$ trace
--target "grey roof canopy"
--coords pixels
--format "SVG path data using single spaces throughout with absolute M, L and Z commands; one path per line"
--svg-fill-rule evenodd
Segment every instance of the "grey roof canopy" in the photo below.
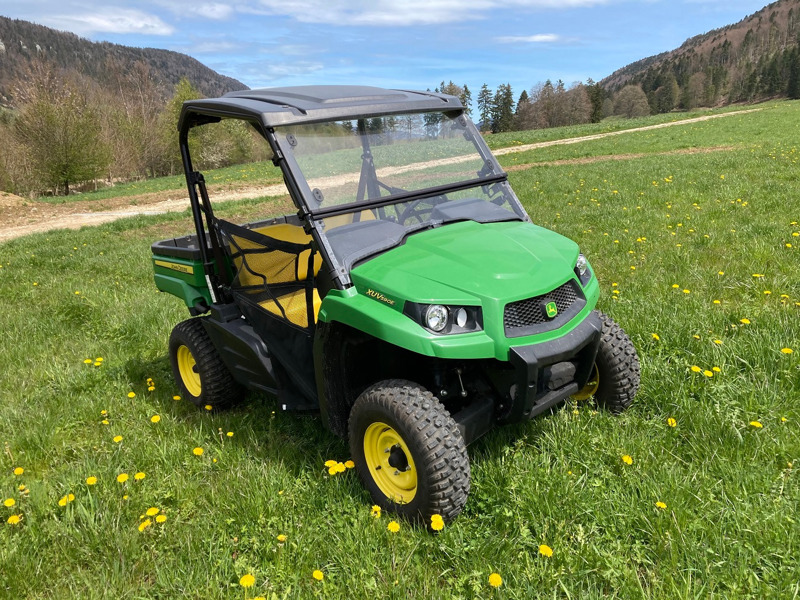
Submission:
M 459 111 L 463 109 L 460 100 L 453 96 L 438 93 L 395 90 L 364 86 L 297 86 L 295 87 L 271 88 L 231 92 L 220 98 L 191 100 L 184 102 L 178 126 L 180 131 L 202 123 L 215 121 L 219 118 L 239 118 L 262 123 L 267 128 L 284 125 L 404 113 Z

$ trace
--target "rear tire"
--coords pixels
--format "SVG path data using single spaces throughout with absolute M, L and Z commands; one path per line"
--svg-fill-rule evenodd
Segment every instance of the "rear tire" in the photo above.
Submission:
M 349 438 L 351 454 L 361 477 L 375 504 L 388 511 L 410 519 L 427 522 L 433 514 L 441 515 L 445 521 L 451 521 L 462 511 L 468 497 L 470 485 L 470 467 L 465 443 L 453 419 L 441 403 L 429 392 L 420 386 L 406 380 L 387 380 L 370 387 L 359 396 L 351 410 L 349 421 Z
M 630 339 L 621 327 L 612 319 L 606 315 L 598 312 L 603 324 L 601 341 L 595 363 L 599 380 L 594 395 L 596 403 L 601 407 L 615 414 L 619 414 L 628 408 L 633 401 L 638 389 L 640 381 L 640 364 L 636 350 Z
M 210 339 L 200 319 L 194 318 L 178 323 L 172 331 L 169 342 L 169 352 L 172 370 L 182 396 L 199 407 L 210 406 L 215 409 L 228 408 L 240 400 L 244 393 L 244 389 L 233 378 Z

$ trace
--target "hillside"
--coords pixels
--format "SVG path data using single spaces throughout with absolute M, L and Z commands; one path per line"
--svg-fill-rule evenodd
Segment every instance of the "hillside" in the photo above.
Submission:
M 101 86 L 106 87 L 110 84 L 107 66 L 110 61 L 121 65 L 125 68 L 138 61 L 147 63 L 165 98 L 172 94 L 174 86 L 185 76 L 205 96 L 217 96 L 233 90 L 246 89 L 245 85 L 238 81 L 215 72 L 192 57 L 172 51 L 149 48 L 137 48 L 104 42 L 92 42 L 78 36 L 21 20 L 14 20 L 0 16 L 0 106 L 15 106 L 12 89 L 13 81 L 24 75 L 33 60 L 42 59 L 53 64 L 66 71 L 74 70 L 98 82 Z
M 778 96 L 798 97 L 800 93 L 800 52 L 797 47 L 800 33 L 800 0 L 779 0 L 737 23 L 689 39 L 677 49 L 637 61 L 620 69 L 601 81 L 601 85 L 612 94 L 629 84 L 640 84 L 657 113 L 677 107 L 687 108 L 741 101 L 749 101 Z

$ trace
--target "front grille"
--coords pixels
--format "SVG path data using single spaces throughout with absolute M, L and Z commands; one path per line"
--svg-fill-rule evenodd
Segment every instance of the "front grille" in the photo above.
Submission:
M 504 315 L 504 329 L 507 337 L 517 337 L 550 330 L 559 326 L 577 314 L 585 304 L 585 299 L 574 281 L 570 280 L 554 290 L 545 294 L 511 303 L 506 305 Z M 549 302 L 555 302 L 558 312 L 554 319 L 549 319 L 545 307 Z

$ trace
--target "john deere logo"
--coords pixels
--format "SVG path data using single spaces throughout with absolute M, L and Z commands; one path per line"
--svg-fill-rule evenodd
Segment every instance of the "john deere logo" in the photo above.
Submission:
M 545 311 L 548 318 L 553 319 L 558 314 L 558 310 L 555 302 L 550 301 L 545 306 Z

